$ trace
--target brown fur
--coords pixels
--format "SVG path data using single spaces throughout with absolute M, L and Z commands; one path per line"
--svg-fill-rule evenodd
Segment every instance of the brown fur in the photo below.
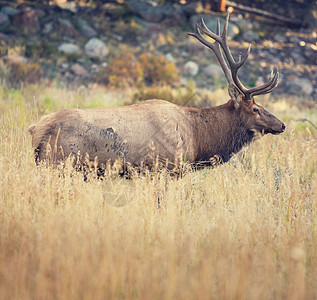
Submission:
M 218 157 L 220 162 L 227 162 L 233 154 L 237 152 L 245 145 L 251 142 L 254 137 L 255 132 L 266 133 L 278 133 L 283 132 L 285 127 L 283 123 L 253 101 L 245 101 L 241 96 L 239 99 L 229 100 L 226 104 L 214 107 L 198 108 L 182 107 L 163 100 L 149 100 L 134 105 L 112 108 L 72 109 L 66 109 L 43 117 L 38 124 L 30 126 L 29 131 L 32 136 L 32 144 L 35 150 L 37 162 L 45 160 L 55 163 L 65 160 L 68 156 L 73 156 L 82 164 L 91 164 L 104 168 L 109 161 L 112 165 L 118 159 L 138 168 L 145 165 L 152 166 L 157 162 L 157 158 L 170 169 L 184 161 L 198 165 L 208 163 L 212 157 Z M 253 112 L 254 107 L 258 109 L 259 113 Z

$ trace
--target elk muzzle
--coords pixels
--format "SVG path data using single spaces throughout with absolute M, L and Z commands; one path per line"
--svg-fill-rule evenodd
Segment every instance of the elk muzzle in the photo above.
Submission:
M 272 115 L 271 114 L 271 119 L 274 119 L 270 122 L 270 126 L 267 127 L 269 128 L 264 129 L 264 132 L 265 134 L 270 133 L 276 135 L 284 132 L 286 127 L 285 128 L 285 124 L 274 116 Z

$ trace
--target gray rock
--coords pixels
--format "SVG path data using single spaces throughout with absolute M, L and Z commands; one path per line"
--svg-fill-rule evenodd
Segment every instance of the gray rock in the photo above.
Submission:
M 285 56 L 284 62 L 288 64 L 293 64 L 294 63 L 293 59 L 288 56 L 286 58 Z
M 306 47 L 308 48 L 305 48 L 304 53 L 305 57 L 309 60 L 312 62 L 310 63 L 317 65 L 317 51 L 310 47 Z
M 292 50 L 290 54 L 291 56 L 294 60 L 296 64 L 303 64 L 305 61 L 305 59 L 302 54 L 305 54 L 301 52 L 300 53 L 300 49 L 294 49 L 296 50 Z
M 289 36 L 289 39 L 291 43 L 299 43 L 300 42 L 300 38 L 296 36 Z
M 188 61 L 184 66 L 185 72 L 191 76 L 195 76 L 197 75 L 199 71 L 199 67 L 197 63 L 193 61 Z
M 62 63 L 61 66 L 61 68 L 65 70 L 69 68 L 69 64 L 67 63 Z
M 285 74 L 289 77 L 290 77 L 291 80 L 298 79 L 296 78 L 301 76 L 301 74 L 300 70 L 292 69 L 285 69 L 287 70 L 283 70 Z
M 104 42 L 97 38 L 92 38 L 86 43 L 85 47 L 85 51 L 88 57 L 102 59 L 109 53 L 109 51 L 107 47 Z
M 251 31 L 247 31 L 243 33 L 242 37 L 245 41 L 249 42 L 249 43 L 258 41 L 260 38 L 259 34 L 255 32 Z
M 61 34 L 59 35 L 66 36 L 64 35 L 71 37 L 78 37 L 79 35 L 79 33 L 78 32 L 70 21 L 66 19 L 58 19 L 58 23 L 53 25 L 54 29 L 53 31 L 57 34 Z
M 47 23 L 46 23 L 43 28 L 43 30 L 42 30 L 44 34 L 48 34 L 52 32 L 53 28 L 53 23 L 51 22 Z
M 6 41 L 10 38 L 8 36 L 0 32 L 0 40 L 2 40 Z M 1 48 L 0 46 L 0 55 L 6 53 L 7 49 L 3 47 Z
M 98 65 L 96 64 L 92 64 L 91 67 L 91 71 L 92 73 L 99 72 L 100 69 Z
M 189 3 L 184 6 L 183 5 L 183 9 L 186 15 L 189 16 L 190 16 L 203 13 L 204 9 L 204 8 L 202 4 L 203 3 L 197 2 L 190 3 L 190 1 L 188 1 Z
M 75 38 L 79 36 L 79 32 L 78 32 L 70 21 L 65 19 L 60 19 L 47 23 L 43 26 L 42 32 L 45 34 L 51 34 L 56 36 L 54 37 L 66 37 L 64 36 Z
M 274 40 L 278 42 L 286 42 L 287 41 L 287 37 L 285 35 L 277 34 L 274 36 Z
M 128 7 L 131 11 L 145 20 L 149 22 L 160 22 L 165 19 L 169 19 L 173 23 L 177 23 L 185 21 L 186 17 L 185 10 L 184 12 L 183 8 L 169 5 L 159 5 L 155 6 L 148 2 L 137 0 L 129 0 L 128 3 Z
M 185 23 L 187 19 L 182 7 L 173 6 L 169 5 L 163 5 L 158 7 L 159 11 L 163 14 L 165 21 L 166 22 L 171 25 L 177 25 Z
M 25 33 L 35 33 L 39 31 L 40 27 L 38 19 L 38 14 L 36 10 L 29 7 L 24 7 L 19 13 L 15 14 L 12 18 L 13 25 L 17 26 L 19 28 Z
M 19 9 L 9 6 L 5 6 L 1 8 L 1 13 L 5 14 L 9 16 L 13 16 L 19 13 L 20 11 Z
M 290 94 L 303 95 L 311 95 L 313 91 L 314 88 L 313 85 L 309 79 L 305 78 L 297 78 L 293 80 L 290 80 L 287 82 L 288 92 L 292 93 Z
M 268 52 L 274 56 L 278 54 L 278 50 L 273 48 L 269 48 L 271 49 L 268 49 Z
M 280 58 L 277 56 L 278 57 L 275 56 L 271 58 L 270 61 L 271 64 L 276 65 L 280 62 Z
M 184 50 L 182 50 L 181 49 L 180 54 L 182 57 L 187 57 L 188 56 L 188 52 Z
M 167 53 L 165 56 L 166 59 L 170 61 L 175 63 L 176 61 L 176 60 L 172 54 L 171 53 Z
M 145 31 L 144 36 L 147 40 L 148 39 L 154 40 L 162 31 L 162 27 L 158 24 L 154 23 L 150 23 L 147 27 L 146 31 Z
M 159 22 L 163 20 L 164 16 L 162 13 L 157 10 L 157 7 L 155 7 L 151 4 L 147 2 L 138 0 L 130 0 L 132 1 L 128 1 L 128 8 L 134 13 L 138 15 L 142 18 L 150 22 Z
M 254 22 L 253 20 L 251 24 L 251 21 L 247 19 L 246 19 L 241 16 L 242 17 L 237 16 L 237 17 L 232 16 L 231 18 L 230 16 L 230 22 L 231 22 L 237 25 L 241 31 L 251 31 L 254 26 Z
M 88 38 L 92 38 L 97 36 L 97 32 L 87 21 L 83 19 L 79 19 L 78 24 L 81 32 Z
M 80 47 L 74 44 L 70 43 L 62 43 L 58 48 L 58 50 L 66 54 L 72 54 L 77 55 L 81 54 L 81 50 Z
M 41 18 L 45 16 L 46 14 L 44 10 L 37 8 L 36 7 L 35 12 L 39 19 L 40 18 Z
M 66 37 L 64 36 L 75 38 L 79 37 L 79 33 L 70 21 L 66 19 L 61 19 L 61 18 L 48 23 L 46 23 L 43 27 L 43 32 L 44 34 L 48 34 L 55 35 L 55 37 Z
M 112 36 L 110 37 L 112 37 L 118 41 L 121 42 L 123 39 L 123 37 L 118 34 L 114 33 L 109 34 Z
M 215 78 L 218 78 L 224 76 L 223 74 L 223 70 L 222 69 L 219 65 L 215 64 L 209 64 L 209 65 L 203 68 L 203 72 L 208 76 Z
M 196 24 L 200 24 L 200 20 L 202 17 L 206 25 L 212 32 L 216 33 L 217 23 L 218 16 L 216 16 L 205 14 L 201 14 L 199 15 L 195 15 L 190 18 L 190 22 L 194 29 L 196 25 Z M 235 36 L 239 34 L 239 27 L 233 23 L 229 22 L 228 30 L 227 35 L 229 40 L 234 38 Z M 225 20 L 226 19 L 220 18 L 219 17 L 220 21 L 221 33 L 223 28 L 223 27 Z
M 182 77 L 181 77 L 179 81 L 180 85 L 183 86 L 187 86 L 188 84 L 188 80 L 189 82 L 188 78 Z
M 10 21 L 8 15 L 4 14 L 5 13 L 0 12 L 0 27 L 5 27 L 9 25 L 10 25 Z
M 88 72 L 87 71 L 81 64 L 77 63 L 73 64 L 70 68 L 70 69 L 73 73 L 74 74 L 78 76 L 88 76 Z

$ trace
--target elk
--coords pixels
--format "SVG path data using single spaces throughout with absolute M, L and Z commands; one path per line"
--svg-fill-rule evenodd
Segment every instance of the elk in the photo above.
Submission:
M 247 88 L 243 85 L 238 76 L 238 69 L 244 65 L 250 52 L 250 46 L 244 58 L 235 61 L 230 51 L 227 40 L 227 31 L 229 19 L 229 13 L 227 15 L 223 31 L 220 35 L 220 25 L 218 20 L 216 34 L 209 30 L 201 18 L 201 24 L 196 24 L 196 33 L 188 33 L 214 52 L 229 84 L 228 90 L 230 98 L 228 102 L 220 106 L 197 108 L 176 105 L 167 101 L 156 99 L 144 101 L 136 104 L 119 107 L 80 109 L 65 109 L 43 117 L 38 124 L 30 126 L 29 131 L 32 136 L 32 144 L 35 150 L 35 162 L 47 161 L 54 164 L 61 162 L 72 155 L 80 165 L 94 164 L 96 168 L 105 168 L 109 163 L 113 165 L 115 161 L 121 161 L 123 166 L 127 164 L 138 168 L 154 165 L 155 158 L 166 164 L 168 170 L 183 160 L 196 166 L 209 164 L 212 158 L 217 158 L 220 164 L 226 162 L 245 145 L 249 144 L 258 135 L 262 136 L 269 133 L 279 134 L 285 131 L 285 124 L 254 101 L 254 96 L 270 93 L 278 84 L 278 70 L 274 69 L 268 82 L 258 87 Z M 202 33 L 213 39 L 213 43 L 205 39 Z

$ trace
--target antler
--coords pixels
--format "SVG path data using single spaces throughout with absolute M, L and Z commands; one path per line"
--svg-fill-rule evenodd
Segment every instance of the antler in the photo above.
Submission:
M 268 82 L 258 87 L 247 89 L 242 83 L 238 77 L 238 71 L 241 66 L 245 63 L 250 53 L 251 47 L 251 43 L 245 56 L 241 61 L 241 55 L 239 55 L 239 60 L 237 63 L 234 59 L 230 51 L 227 40 L 227 34 L 229 18 L 229 11 L 227 14 L 225 23 L 222 35 L 220 35 L 220 31 L 219 18 L 217 21 L 217 35 L 209 30 L 202 19 L 200 25 L 196 24 L 196 33 L 187 33 L 194 37 L 214 52 L 223 70 L 227 80 L 229 84 L 235 84 L 238 89 L 245 95 L 245 99 L 251 99 L 255 95 L 265 94 L 271 92 L 278 84 L 278 78 L 279 74 L 276 68 L 272 71 L 271 76 Z M 216 41 L 213 43 L 209 42 L 202 36 L 201 31 Z M 228 62 L 229 68 L 224 58 L 223 53 Z

